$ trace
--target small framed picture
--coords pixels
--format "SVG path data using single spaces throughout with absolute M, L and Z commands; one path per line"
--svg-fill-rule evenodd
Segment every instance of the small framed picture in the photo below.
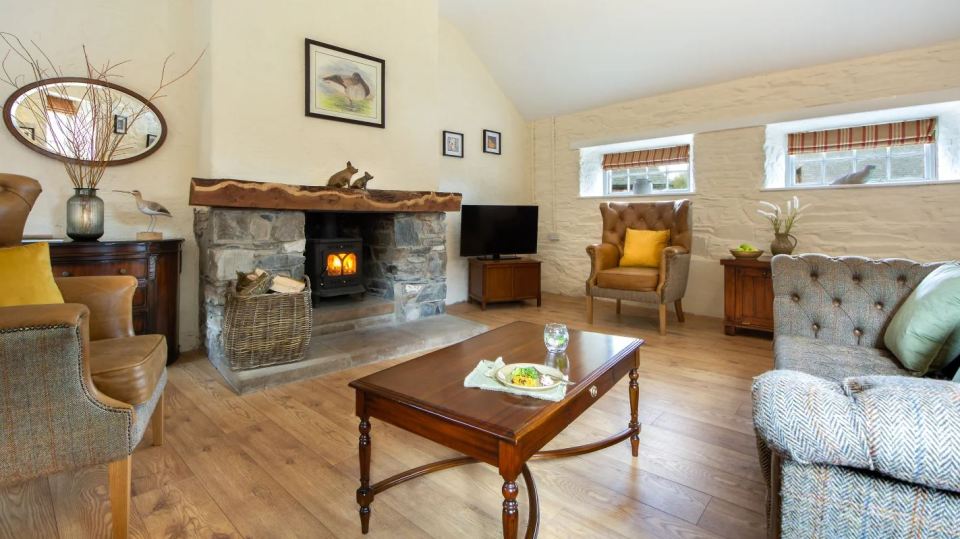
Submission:
M 126 134 L 127 128 L 128 119 L 126 116 L 114 115 L 114 134 Z
M 147 134 L 146 137 L 146 147 L 148 148 L 152 146 L 155 143 L 157 139 L 157 135 L 151 134 Z
M 450 131 L 443 131 L 443 135 L 442 139 L 443 145 L 442 151 L 444 156 L 463 158 L 464 156 L 464 144 L 463 146 L 464 134 Z
M 501 133 L 493 130 L 483 129 L 483 152 L 500 155 L 501 153 Z
M 35 140 L 35 127 L 19 126 L 19 129 L 22 135 L 27 139 L 31 141 Z

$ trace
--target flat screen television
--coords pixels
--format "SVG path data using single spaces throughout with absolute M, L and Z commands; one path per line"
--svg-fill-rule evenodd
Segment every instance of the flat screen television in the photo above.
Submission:
M 489 257 L 497 259 L 504 255 L 532 254 L 537 252 L 538 206 L 464 205 L 461 208 L 461 232 L 460 255 L 467 257 L 472 256 Z

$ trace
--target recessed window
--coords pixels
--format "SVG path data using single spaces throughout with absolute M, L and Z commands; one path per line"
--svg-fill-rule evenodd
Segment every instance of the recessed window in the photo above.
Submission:
M 619 195 L 638 194 L 652 194 L 662 192 L 689 192 L 689 163 L 667 165 L 636 167 L 605 171 L 605 194 Z
M 937 147 L 936 140 L 937 118 L 925 119 L 788 134 L 785 187 L 813 187 L 829 185 L 849 185 L 933 181 L 937 180 Z
M 690 170 L 690 145 L 675 146 L 606 154 L 603 157 L 603 195 L 637 195 L 687 193 L 691 191 Z

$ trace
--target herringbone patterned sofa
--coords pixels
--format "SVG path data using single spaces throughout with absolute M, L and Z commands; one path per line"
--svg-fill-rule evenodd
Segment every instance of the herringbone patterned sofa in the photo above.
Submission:
M 883 346 L 883 331 L 898 307 L 925 276 L 939 266 L 898 259 L 874 260 L 857 257 L 832 258 L 820 255 L 780 256 L 773 258 L 775 333 L 775 370 L 756 378 L 753 388 L 753 414 L 762 469 L 769 486 L 767 511 L 770 537 L 803 538 L 960 538 L 960 383 L 912 377 Z

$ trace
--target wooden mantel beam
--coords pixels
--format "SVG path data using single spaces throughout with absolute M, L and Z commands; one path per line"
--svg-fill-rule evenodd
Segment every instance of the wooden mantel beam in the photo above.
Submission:
M 369 190 L 320 186 L 307 186 L 229 179 L 212 179 L 192 178 L 189 199 L 190 206 L 202 206 L 258 209 L 354 212 L 443 212 L 460 210 L 462 197 L 461 193 L 449 193 L 425 191 Z

